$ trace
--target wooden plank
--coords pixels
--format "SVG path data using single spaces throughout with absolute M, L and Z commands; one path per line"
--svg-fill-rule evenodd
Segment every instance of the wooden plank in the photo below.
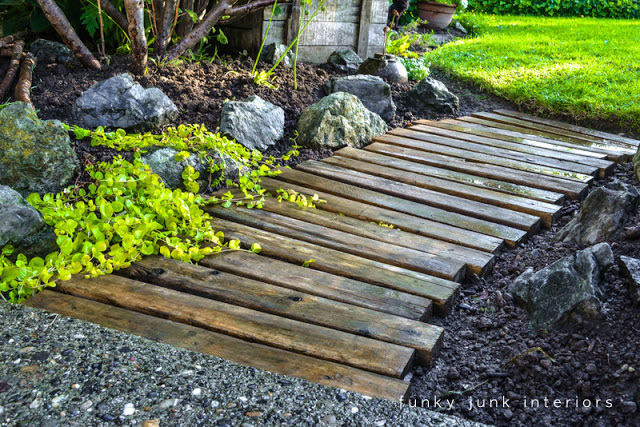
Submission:
M 375 191 L 367 190 L 357 186 L 346 184 L 297 170 L 284 169 L 278 178 L 282 181 L 303 186 L 313 190 L 317 190 L 359 201 L 376 206 L 420 217 L 462 228 L 502 239 L 511 246 L 515 246 L 526 238 L 527 232 L 514 228 L 444 210 L 423 204 L 392 196 Z
M 298 34 L 300 28 L 301 6 L 301 0 L 295 0 L 291 5 L 291 12 L 287 19 L 287 33 L 286 44 L 291 45 L 295 39 Z
M 371 260 L 301 241 L 293 239 L 217 218 L 209 220 L 214 229 L 223 231 L 228 239 L 238 239 L 247 247 L 254 243 L 259 243 L 262 248 L 261 255 L 284 260 L 301 265 L 311 259 L 316 261 L 309 263 L 309 268 L 315 269 L 376 285 L 424 297 L 432 300 L 436 314 L 443 314 L 447 312 L 460 290 L 460 285 L 454 282 Z
M 493 254 L 414 234 L 398 229 L 343 215 L 312 208 L 302 207 L 294 203 L 278 202 L 273 197 L 267 197 L 264 202 L 262 210 L 276 213 L 310 223 L 379 241 L 436 255 L 446 259 L 451 259 L 465 263 L 468 271 L 482 276 L 489 272 L 495 263 L 495 258 Z M 231 192 L 238 197 L 242 197 L 242 193 L 238 190 Z
M 567 151 L 578 154 L 589 155 L 616 160 L 621 160 L 628 156 L 631 150 L 619 147 L 613 147 L 595 143 L 582 145 L 546 138 L 521 132 L 512 131 L 499 128 L 492 126 L 482 125 L 466 121 L 454 120 L 449 119 L 434 123 L 455 130 L 463 129 L 468 132 L 478 135 L 537 147 L 541 147 L 561 151 Z
M 466 273 L 466 266 L 465 262 L 388 244 L 371 239 L 339 231 L 263 210 L 252 210 L 234 207 L 227 209 L 217 206 L 205 208 L 212 216 L 274 233 L 346 253 L 415 271 L 454 281 L 461 281 Z
M 585 183 L 589 183 L 595 178 L 589 174 L 584 174 L 535 164 L 517 160 L 489 155 L 451 146 L 451 140 L 446 144 L 439 144 L 440 137 L 424 133 L 416 132 L 406 129 L 393 129 L 388 134 L 372 138 L 373 141 L 396 145 L 462 159 L 472 162 L 490 164 L 540 174 L 549 177 L 553 177 Z
M 488 145 L 491 140 L 470 135 L 458 134 L 454 132 L 421 124 L 409 127 L 409 131 L 416 131 L 431 135 L 436 135 L 445 138 L 437 142 L 442 144 L 465 149 L 479 153 L 516 160 L 539 165 L 566 170 L 583 174 L 596 176 L 600 171 L 600 166 L 587 165 L 571 161 L 567 161 L 555 158 L 541 156 Z M 498 141 L 497 145 L 505 145 Z M 466 139 L 456 139 L 462 136 Z
M 47 290 L 36 295 L 22 304 L 98 324 L 104 327 L 143 337 L 155 341 L 218 357 L 243 365 L 257 368 L 287 376 L 296 377 L 327 386 L 346 389 L 367 395 L 396 401 L 401 396 L 406 395 L 410 383 L 339 364 L 255 343 L 251 343 L 232 337 L 203 329 L 77 297 Z
M 70 280 L 58 283 L 55 289 L 61 292 L 135 311 L 183 323 L 247 340 L 347 365 L 398 378 L 403 376 L 411 366 L 416 350 L 318 326 L 212 300 L 179 292 L 113 275 L 108 275 L 89 279 L 74 277 Z
M 353 305 L 417 320 L 427 320 L 431 314 L 431 301 L 425 298 L 323 272 L 243 251 L 228 251 L 210 257 L 206 257 L 199 262 L 206 267 L 257 280 L 267 283 Z
M 429 365 L 441 346 L 443 335 L 442 328 L 417 321 L 331 300 L 241 277 L 208 268 L 158 256 L 144 258 L 127 269 L 118 271 L 116 274 L 170 289 L 247 308 L 366 337 L 415 349 L 419 364 Z
M 640 144 L 639 140 L 634 139 L 618 135 L 562 122 L 509 110 L 501 109 L 499 110 L 495 110 L 494 113 L 506 116 L 520 119 L 536 123 L 563 129 L 570 130 L 577 133 L 595 137 L 601 139 L 610 145 L 623 146 L 628 146 L 636 149 Z
M 361 12 L 358 32 L 357 51 L 358 55 L 362 58 L 366 58 L 368 53 L 369 41 L 372 18 L 373 0 L 363 0 L 361 4 Z
M 358 41 L 358 24 L 347 22 L 331 22 L 318 20 L 314 20 L 309 25 L 307 29 L 300 38 L 300 44 L 306 46 L 312 45 L 317 46 L 332 46 L 344 44 L 355 45 Z
M 413 163 L 438 167 L 462 173 L 467 172 L 477 176 L 500 180 L 518 185 L 525 185 L 549 191 L 556 191 L 573 199 L 579 199 L 585 196 L 588 188 L 587 184 L 520 170 L 489 164 L 478 163 L 461 158 L 457 158 L 430 152 L 413 149 L 397 145 L 378 143 L 373 143 L 366 147 L 365 150 L 406 160 Z
M 561 193 L 555 192 L 512 183 L 456 171 L 403 160 L 395 157 L 379 154 L 373 151 L 367 151 L 350 147 L 346 147 L 335 152 L 334 155 L 344 157 L 360 160 L 374 164 L 396 168 L 401 171 L 407 171 L 451 181 L 485 189 L 493 190 L 509 194 L 521 196 L 530 199 L 551 203 L 563 203 L 565 196 Z
M 333 178 L 338 181 L 354 184 L 364 188 L 368 188 L 386 194 L 417 202 L 448 211 L 484 220 L 534 233 L 540 225 L 540 218 L 533 215 L 518 212 L 455 196 L 415 186 L 384 178 L 380 178 L 375 176 L 333 165 L 326 162 L 308 161 L 297 166 L 299 170 L 328 178 Z
M 327 203 L 320 203 L 316 205 L 317 210 L 333 213 L 339 216 L 392 225 L 405 231 L 419 235 L 490 253 L 495 253 L 502 249 L 503 243 L 502 239 L 463 229 L 446 224 L 429 220 L 424 218 L 386 209 L 357 201 L 352 199 L 348 199 L 290 183 L 286 183 L 269 178 L 262 178 L 262 187 L 268 190 L 271 194 L 276 195 L 279 188 L 290 189 L 310 197 L 316 194 Z
M 601 138 L 592 136 L 582 133 L 575 132 L 567 129 L 535 123 L 525 120 L 510 117 L 499 114 L 481 112 L 483 113 L 474 113 L 472 116 L 482 119 L 511 125 L 530 130 L 537 133 L 549 135 L 552 139 L 554 136 L 563 138 L 568 142 L 572 141 L 578 143 L 585 141 L 589 142 L 602 143 L 606 141 Z
M 528 135 L 540 138 L 552 139 L 570 144 L 572 144 L 577 147 L 584 147 L 587 145 L 594 145 L 593 142 L 574 140 L 563 136 L 540 132 L 534 130 L 512 125 L 484 119 L 476 117 L 460 117 L 459 120 L 463 122 L 486 126 L 495 129 L 501 129 Z
M 467 200 L 472 200 L 540 217 L 546 227 L 550 228 L 554 221 L 560 216 L 562 208 L 558 205 L 500 192 L 493 190 L 480 188 L 415 173 L 400 169 L 370 163 L 363 161 L 337 156 L 322 160 L 326 163 L 347 169 L 353 170 L 423 188 L 463 198 Z

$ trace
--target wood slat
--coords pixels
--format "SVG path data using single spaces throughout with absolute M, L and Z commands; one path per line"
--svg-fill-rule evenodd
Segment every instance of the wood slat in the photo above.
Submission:
M 607 142 L 602 138 L 596 137 L 582 133 L 577 132 L 564 128 L 560 128 L 543 124 L 536 123 L 526 120 L 505 116 L 500 114 L 481 112 L 479 113 L 474 113 L 472 116 L 482 119 L 511 125 L 530 130 L 537 133 L 549 135 L 549 137 L 556 138 L 563 138 L 570 143 L 572 141 L 578 144 L 585 141 L 588 142 L 602 143 Z
M 129 268 L 117 273 L 132 279 L 157 285 L 180 292 L 187 293 L 279 316 L 408 347 L 416 349 L 419 364 L 429 365 L 441 346 L 443 334 L 442 328 L 417 321 L 331 300 L 241 277 L 208 268 L 158 256 L 143 258 Z
M 486 138 L 476 137 L 468 134 L 464 140 L 455 138 L 462 136 L 458 133 L 433 127 L 423 124 L 413 126 L 409 127 L 409 132 L 421 132 L 431 136 L 445 137 L 436 141 L 439 143 L 459 148 L 463 148 L 474 152 L 511 159 L 548 167 L 566 170 L 587 175 L 597 176 L 602 169 L 598 166 L 588 165 L 560 159 L 529 154 L 489 145 L 490 140 Z M 475 141 L 481 141 L 484 143 L 479 143 Z M 424 121 L 418 121 L 419 124 Z M 505 145 L 501 143 L 497 145 Z
M 492 268 L 495 262 L 495 258 L 493 254 L 414 234 L 398 229 L 359 219 L 314 208 L 299 206 L 294 203 L 280 202 L 269 196 L 264 202 L 262 210 L 279 214 L 328 228 L 394 245 L 417 250 L 444 258 L 460 261 L 466 264 L 468 271 L 481 275 L 488 273 Z M 237 197 L 243 197 L 241 190 L 231 191 Z
M 263 210 L 258 210 L 233 207 L 227 209 L 219 206 L 205 208 L 212 216 L 284 236 L 365 258 L 450 280 L 458 281 L 462 279 L 466 273 L 466 263 L 461 261 L 446 258 L 436 255 L 388 244 L 371 239 L 339 231 Z
M 463 198 L 467 200 L 472 200 L 515 211 L 529 214 L 541 218 L 545 227 L 550 228 L 553 222 L 560 216 L 562 208 L 557 205 L 491 190 L 480 188 L 406 171 L 348 158 L 336 156 L 322 160 L 324 162 L 336 166 L 365 173 L 419 187 Z
M 614 134 L 591 129 L 579 126 L 558 121 L 509 110 L 499 109 L 501 110 L 495 110 L 494 113 L 510 117 L 526 120 L 531 122 L 568 130 L 581 134 L 603 139 L 605 141 L 609 144 L 622 145 L 637 149 L 640 141 L 635 139 L 630 138 Z
M 405 147 L 462 159 L 472 162 L 489 164 L 539 174 L 549 177 L 554 177 L 584 183 L 589 183 L 595 178 L 592 175 L 574 172 L 562 169 L 548 167 L 512 159 L 483 154 L 447 145 L 443 145 L 428 141 L 437 141 L 439 137 L 406 129 L 394 129 L 387 134 L 382 136 L 374 137 L 372 141 L 396 145 Z
M 430 166 L 423 163 L 416 163 L 400 159 L 395 157 L 379 154 L 375 152 L 346 147 L 335 152 L 334 155 L 364 161 L 374 164 L 396 168 L 398 170 L 412 172 L 456 182 L 465 184 L 470 186 L 482 188 L 520 196 L 535 200 L 551 203 L 563 203 L 565 196 L 560 193 L 526 186 L 470 174 L 447 169 Z
M 497 253 L 503 247 L 503 239 L 467 230 L 442 223 L 364 203 L 352 199 L 344 198 L 335 195 L 287 182 L 278 181 L 270 178 L 262 178 L 262 187 L 268 190 L 273 195 L 277 195 L 278 190 L 284 188 L 311 197 L 315 194 L 327 203 L 316 203 L 317 211 L 324 211 L 346 217 L 390 225 L 399 228 L 404 231 L 474 249 L 490 253 Z
M 404 347 L 269 314 L 171 290 L 118 276 L 110 275 L 93 278 L 89 280 L 76 277 L 57 284 L 56 290 L 65 293 L 135 311 L 183 323 L 247 340 L 371 371 L 384 375 L 400 378 L 410 369 L 415 357 L 415 350 Z
M 455 171 L 461 173 L 468 172 L 477 176 L 500 180 L 518 185 L 525 185 L 548 191 L 556 191 L 573 199 L 579 199 L 585 196 L 588 188 L 587 184 L 520 170 L 512 169 L 490 164 L 478 163 L 461 158 L 451 157 L 444 155 L 401 146 L 376 142 L 367 146 L 364 150 L 398 158 L 422 165 L 427 165 Z
M 369 190 L 353 185 L 346 184 L 297 170 L 284 169 L 278 177 L 280 181 L 301 185 L 307 188 L 326 192 L 381 207 L 451 225 L 502 239 L 511 246 L 515 246 L 526 238 L 527 232 L 522 230 L 459 214 L 408 200 Z
M 452 126 L 446 122 L 443 123 L 431 121 L 422 120 L 419 122 L 424 124 L 419 127 L 425 127 L 430 129 L 429 133 L 441 134 L 434 129 L 439 129 L 449 137 L 507 150 L 523 153 L 533 156 L 569 161 L 580 164 L 599 168 L 601 176 L 610 174 L 614 166 L 613 162 L 606 160 L 606 155 L 588 152 L 584 155 L 569 148 L 563 147 L 554 147 L 558 149 L 555 149 L 530 145 L 517 142 L 507 141 L 503 139 L 476 135 L 474 132 L 466 129 L 452 129 Z M 463 124 L 466 122 L 460 121 L 452 121 L 455 123 Z
M 247 248 L 254 243 L 259 243 L 262 248 L 261 254 L 267 256 L 285 260 L 301 265 L 312 258 L 316 261 L 310 263 L 309 268 L 315 269 L 369 283 L 424 297 L 432 300 L 438 314 L 443 314 L 447 312 L 460 289 L 460 285 L 454 282 L 371 260 L 257 229 L 217 218 L 210 221 L 214 229 L 223 231 L 228 238 L 240 240 Z
M 558 151 L 569 151 L 577 154 L 590 153 L 601 158 L 606 158 L 614 160 L 622 160 L 629 155 L 629 150 L 621 147 L 612 147 L 604 144 L 588 143 L 578 145 L 576 144 L 542 137 L 521 132 L 503 129 L 492 126 L 482 125 L 465 121 L 448 119 L 437 123 L 455 130 L 462 128 L 471 133 L 492 138 L 538 147 L 546 148 Z
M 540 224 L 540 218 L 535 216 L 518 212 L 455 196 L 406 184 L 400 182 L 355 171 L 323 162 L 308 161 L 298 166 L 300 170 L 328 178 L 332 177 L 339 181 L 352 183 L 362 187 L 376 190 L 383 193 L 453 212 L 523 230 L 533 233 L 537 230 Z
M 339 364 L 255 343 L 251 343 L 232 337 L 203 329 L 73 296 L 47 290 L 29 299 L 24 305 L 98 324 L 104 327 L 118 330 L 159 342 L 225 359 L 243 365 L 257 368 L 287 376 L 296 377 L 327 386 L 345 389 L 373 397 L 395 400 L 406 395 L 410 383 Z
M 425 298 L 323 272 L 262 256 L 247 251 L 228 251 L 210 257 L 206 257 L 199 262 L 203 266 L 225 272 L 306 293 L 353 305 L 417 320 L 427 320 L 431 314 L 431 301 Z

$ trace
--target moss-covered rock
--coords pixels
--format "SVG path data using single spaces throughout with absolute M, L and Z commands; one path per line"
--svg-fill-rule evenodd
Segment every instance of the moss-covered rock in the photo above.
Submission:
M 79 163 L 76 155 L 72 148 L 68 133 L 60 122 L 56 120 L 43 121 L 39 119 L 33 108 L 27 103 L 17 102 L 8 106 L 0 111 L 0 184 L 7 185 L 25 197 L 33 192 L 41 194 L 52 192 L 58 192 L 69 183 Z
M 343 92 L 335 92 L 304 110 L 299 119 L 297 129 L 299 133 L 298 142 L 303 147 L 326 147 L 332 149 L 338 149 L 348 145 L 355 148 L 361 148 L 370 143 L 373 137 L 384 134 L 387 130 L 387 126 L 385 122 L 379 115 L 368 110 L 356 96 Z

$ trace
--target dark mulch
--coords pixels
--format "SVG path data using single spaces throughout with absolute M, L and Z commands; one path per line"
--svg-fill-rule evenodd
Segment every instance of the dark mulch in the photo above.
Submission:
M 505 288 L 528 267 L 539 269 L 580 248 L 551 242 L 557 227 L 542 233 L 520 248 L 502 253 L 494 272 L 487 277 L 464 283 L 460 304 L 446 318 L 432 320 L 446 328 L 446 339 L 442 353 L 431 370 L 416 370 L 413 382 L 413 395 L 419 399 L 432 400 L 436 396 L 477 386 L 473 391 L 447 396 L 455 399 L 453 414 L 496 425 L 636 425 L 640 423 L 637 412 L 629 412 L 638 398 L 639 338 L 638 309 L 631 304 L 626 286 L 620 278 L 616 266 L 607 275 L 607 320 L 595 325 L 578 322 L 540 334 L 529 331 L 526 313 L 514 305 Z M 294 135 L 295 124 L 302 110 L 324 96 L 322 86 L 333 76 L 340 75 L 327 66 L 298 66 L 299 91 L 292 90 L 292 70 L 281 67 L 277 71 L 278 91 L 255 85 L 249 80 L 251 60 L 242 62 L 189 64 L 179 68 L 167 67 L 160 69 L 151 66 L 147 75 L 136 78 L 142 85 L 159 87 L 175 102 L 181 113 L 176 123 L 204 123 L 210 130 L 219 127 L 221 106 L 225 100 L 241 100 L 255 94 L 283 108 L 286 116 L 286 139 L 271 152 L 276 155 L 285 151 Z M 114 57 L 109 66 L 99 72 L 91 72 L 76 66 L 69 68 L 54 64 L 40 64 L 35 72 L 33 101 L 42 119 L 58 119 L 72 124 L 71 107 L 76 98 L 92 84 L 125 71 L 127 67 L 127 59 Z M 468 84 L 451 79 L 436 71 L 433 76 L 444 81 L 460 98 L 460 115 L 500 108 L 515 108 L 510 103 Z M 393 95 L 398 108 L 397 116 L 389 125 L 393 127 L 405 126 L 418 116 L 403 99 L 413 84 L 393 85 Z M 85 162 L 107 160 L 115 153 L 78 142 L 75 149 Z M 612 243 L 616 255 L 640 256 L 640 243 L 617 236 Z M 499 408 L 469 409 L 469 399 L 498 399 Z M 503 365 L 517 355 L 539 346 L 556 361 L 550 364 L 539 351 L 523 357 L 505 369 Z M 298 161 L 329 156 L 329 151 L 303 150 Z M 629 166 L 622 166 L 615 172 L 618 178 L 631 181 Z M 522 399 L 540 399 L 542 408 L 524 408 Z M 567 222 L 579 205 L 568 204 L 560 225 Z M 618 132 L 625 131 L 605 123 L 598 127 Z M 562 399 L 561 408 L 553 408 L 554 399 Z M 503 397 L 509 400 L 510 408 L 502 407 Z M 4 59 L 0 59 L 0 73 L 6 66 Z M 544 398 L 549 399 L 550 408 L 544 408 Z M 586 408 L 585 399 L 589 400 L 591 407 Z M 607 399 L 611 399 L 611 408 L 607 408 Z M 566 398 L 571 400 L 566 408 Z

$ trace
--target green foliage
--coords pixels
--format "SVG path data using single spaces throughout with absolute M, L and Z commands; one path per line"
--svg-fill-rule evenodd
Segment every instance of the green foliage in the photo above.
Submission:
M 49 28 L 49 23 L 35 0 L 0 0 L 0 28 L 4 37 L 23 30 L 40 31 Z M 62 8 L 66 2 L 60 1 L 59 4 Z
M 468 5 L 468 0 L 416 0 L 418 3 L 423 2 L 430 2 L 432 1 L 438 3 L 449 5 L 454 5 L 459 9 L 466 9 Z
M 418 58 L 402 57 L 398 58 L 400 62 L 404 65 L 407 70 L 409 79 L 413 81 L 420 81 L 429 76 L 430 72 L 430 63 L 427 57 L 423 56 Z
M 564 114 L 575 120 L 603 120 L 614 121 L 621 125 L 640 130 L 640 82 L 637 78 L 640 68 L 640 61 L 637 44 L 638 22 L 633 20 L 614 20 L 587 18 L 565 18 L 496 16 L 480 14 L 466 14 L 458 18 L 466 28 L 472 28 L 477 37 L 469 38 L 448 44 L 428 54 L 428 58 L 434 66 L 456 77 L 479 85 L 513 102 L 544 113 Z
M 507 14 L 545 16 L 571 16 L 580 17 L 585 16 L 603 18 L 623 18 L 627 19 L 640 18 L 640 0 L 514 0 L 510 1 L 496 0 L 469 0 L 469 9 L 474 11 L 505 15 Z
M 220 203 L 218 199 L 205 200 L 202 196 L 179 190 L 171 191 L 139 160 L 139 152 L 131 163 L 118 156 L 112 163 L 102 163 L 86 168 L 93 182 L 86 189 L 72 186 L 55 195 L 47 194 L 42 198 L 34 192 L 26 200 L 43 214 L 45 222 L 54 227 L 59 251 L 50 254 L 44 259 L 36 257 L 28 261 L 21 253 L 13 263 L 7 258 L 11 253 L 11 248 L 5 248 L 0 258 L 0 290 L 14 302 L 20 302 L 46 286 L 55 286 L 55 280 L 68 280 L 74 274 L 82 273 L 87 277 L 103 275 L 128 266 L 145 255 L 157 254 L 184 261 L 198 261 L 206 255 L 222 251 L 224 244 L 224 235 L 211 229 L 207 221 L 211 217 L 201 209 L 206 203 Z M 235 247 L 238 243 L 228 242 L 229 247 Z

